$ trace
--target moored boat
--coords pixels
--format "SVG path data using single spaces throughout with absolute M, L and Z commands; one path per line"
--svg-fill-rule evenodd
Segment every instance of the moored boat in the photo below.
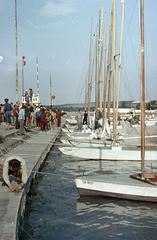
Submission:
M 106 174 L 108 175 L 98 176 L 87 176 L 79 177 L 75 179 L 76 188 L 77 188 L 81 197 L 84 196 L 111 197 L 124 199 L 133 200 L 146 201 L 153 202 L 157 202 L 157 186 L 152 185 L 145 182 L 138 181 L 134 179 L 129 177 L 129 175 L 119 175 L 115 174 L 111 175 Z
M 117 146 L 118 147 L 109 145 L 103 148 L 101 147 L 93 148 L 88 147 L 84 148 L 74 147 L 67 146 L 69 147 L 60 147 L 59 149 L 63 154 L 75 157 L 84 159 L 103 160 L 122 161 L 140 161 L 141 159 L 141 154 L 140 149 L 135 150 L 134 148 L 133 150 L 125 149 L 121 148 L 123 147 Z M 148 161 L 157 161 L 157 150 L 149 150 L 145 151 L 145 160 Z
M 152 166 L 150 173 L 146 167 L 145 162 L 149 159 L 148 151 L 145 150 L 145 105 L 146 107 L 145 100 L 145 77 L 144 50 L 145 52 L 144 43 L 144 0 L 140 0 L 140 13 L 141 47 L 141 67 L 140 71 L 141 95 L 140 108 L 141 106 L 141 144 L 139 154 L 141 165 L 141 169 L 139 173 L 135 173 L 130 175 L 116 175 L 116 174 L 100 176 L 101 177 L 84 177 L 75 179 L 76 186 L 81 196 L 104 196 L 134 200 L 154 202 L 157 202 L 157 173 L 153 172 Z M 157 160 L 157 156 L 155 156 L 155 152 L 151 151 L 154 155 L 154 160 Z M 122 154 L 125 151 L 121 151 Z M 115 1 L 112 2 L 115 4 Z

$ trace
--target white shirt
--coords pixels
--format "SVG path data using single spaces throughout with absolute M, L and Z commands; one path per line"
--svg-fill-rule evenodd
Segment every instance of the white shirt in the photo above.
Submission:
M 19 114 L 18 119 L 21 120 L 23 119 L 24 121 L 25 117 L 25 109 L 23 109 L 21 108 L 19 112 Z

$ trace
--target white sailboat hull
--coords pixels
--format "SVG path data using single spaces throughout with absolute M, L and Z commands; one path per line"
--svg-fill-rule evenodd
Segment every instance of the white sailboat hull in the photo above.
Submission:
M 78 147 L 105 147 L 106 145 L 104 141 L 103 140 L 99 140 L 93 139 L 92 140 L 84 139 L 83 138 L 78 140 L 74 139 L 70 139 L 64 140 L 66 139 L 61 139 L 62 143 L 67 144 L 65 145 L 70 145 L 71 147 L 75 147 L 73 146 Z
M 69 141 L 65 139 L 60 139 L 61 142 L 65 145 L 69 145 L 70 146 L 71 145 Z
M 59 150 L 64 154 L 71 156 L 85 159 L 104 160 L 123 161 L 140 161 L 141 159 L 141 154 L 140 150 L 124 150 L 119 147 L 111 148 L 109 147 L 108 149 L 100 147 L 101 148 L 86 148 L 68 147 L 60 147 Z M 146 151 L 145 154 L 145 159 L 146 161 L 150 160 L 153 161 L 157 160 L 157 151 Z
M 157 186 L 156 186 L 139 181 L 133 179 L 129 179 L 129 177 L 124 177 L 119 181 L 118 177 L 113 176 L 112 179 L 107 179 L 103 177 L 97 179 L 90 177 L 92 178 L 84 177 L 76 178 L 75 180 L 76 188 L 78 189 L 80 196 L 89 196 L 110 197 L 126 199 L 131 200 L 136 200 L 153 202 L 157 202 Z
M 99 139 L 92 139 L 89 137 L 86 136 L 82 136 L 68 137 L 65 141 L 61 141 L 66 144 L 71 145 L 71 147 L 84 147 L 88 148 L 93 147 L 100 147 L 105 148 L 107 144 L 107 140 Z M 123 146 L 127 145 L 131 147 L 135 147 L 140 145 L 140 137 L 138 136 L 130 136 L 126 137 L 122 137 L 121 140 L 119 137 L 119 141 L 122 141 L 121 146 Z M 153 139 L 157 139 L 157 135 L 152 135 L 154 136 L 146 136 L 148 143 Z M 109 144 L 109 139 L 108 141 L 108 146 Z M 156 146 L 157 148 L 157 145 Z
M 72 118 L 73 119 L 66 119 L 66 122 L 70 125 L 76 125 L 77 123 L 76 119 Z

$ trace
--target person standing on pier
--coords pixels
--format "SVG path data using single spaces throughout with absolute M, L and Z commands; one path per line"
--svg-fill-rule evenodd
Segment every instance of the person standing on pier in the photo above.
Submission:
M 82 129 L 82 123 L 83 123 L 82 119 L 83 117 L 80 109 L 79 109 L 76 115 L 77 125 L 79 131 L 83 130 Z
M 14 123 L 16 129 L 19 129 L 19 123 L 18 119 L 19 111 L 19 104 L 17 101 L 13 108 L 13 111 Z
M 35 115 L 36 123 L 36 127 L 40 127 L 40 122 L 41 112 L 39 107 L 38 106 L 35 110 L 34 115 Z
M 40 127 L 42 131 L 46 131 L 47 129 L 46 113 L 46 108 L 42 106 L 41 105 L 40 112 L 41 112 L 40 119 Z
M 95 112 L 95 130 L 99 128 L 100 126 L 99 125 L 99 121 L 102 117 L 102 114 L 99 108 L 97 108 Z
M 56 109 L 56 121 L 57 127 L 60 127 L 61 125 L 61 115 L 62 117 L 61 111 L 60 111 Z
M 88 114 L 86 110 L 85 109 L 83 120 L 83 125 L 87 125 L 88 121 Z
M 4 102 L 5 100 L 4 109 L 4 113 L 6 125 L 6 130 L 9 130 L 11 125 L 11 114 L 12 108 L 13 110 L 11 103 L 10 105 L 9 100 L 10 99 L 6 98 L 5 98 Z
M 20 110 L 19 109 L 19 114 L 18 118 L 20 127 L 20 133 L 21 135 L 25 135 L 24 123 L 25 121 L 25 108 L 26 108 L 24 104 L 23 104 Z
M 4 105 L 0 104 L 0 126 L 3 121 L 4 123 L 4 117 L 3 106 Z

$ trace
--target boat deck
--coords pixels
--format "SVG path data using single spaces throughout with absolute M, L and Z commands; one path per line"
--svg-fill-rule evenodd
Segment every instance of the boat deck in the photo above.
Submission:
M 138 180 L 131 178 L 129 175 L 125 174 L 107 174 L 103 175 L 89 176 L 82 176 L 82 179 L 80 176 L 79 178 L 83 180 L 88 181 L 88 183 L 97 182 L 116 184 L 120 184 L 118 185 L 124 184 L 122 185 L 137 186 L 144 187 L 157 188 L 157 186 L 151 184 Z

